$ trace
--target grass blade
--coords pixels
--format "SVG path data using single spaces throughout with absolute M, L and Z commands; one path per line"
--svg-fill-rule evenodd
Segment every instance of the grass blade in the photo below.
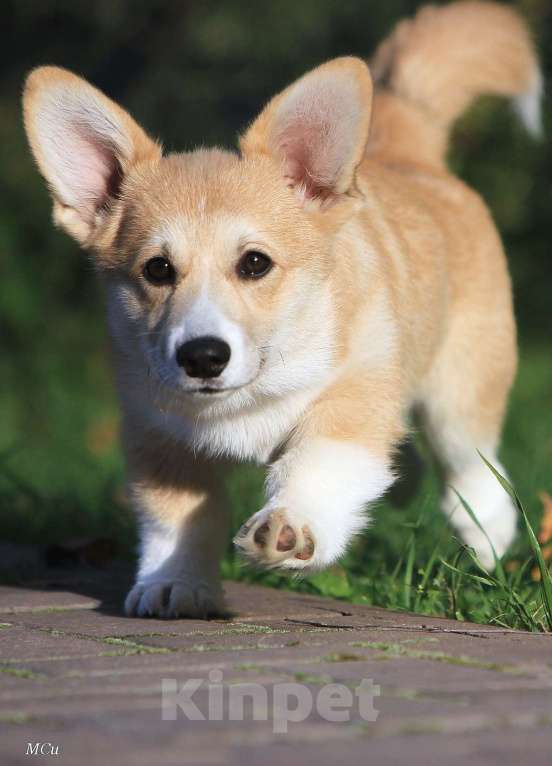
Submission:
M 479 452 L 482 459 L 501 485 L 514 501 L 517 509 L 522 516 L 532 551 L 538 565 L 541 577 L 541 595 L 547 619 L 549 629 L 552 630 L 552 578 L 545 561 L 539 544 L 536 536 L 527 516 L 525 509 L 520 499 L 515 490 L 508 480 L 500 474 L 488 460 Z
M 449 563 L 443 559 L 440 559 L 441 563 L 448 569 L 462 576 L 467 577 L 473 580 L 491 587 L 496 587 L 497 582 L 478 575 L 468 572 L 463 571 Z
M 410 609 L 411 603 L 411 594 L 413 573 L 415 558 L 415 537 L 414 533 L 411 535 L 406 562 L 403 587 L 404 603 L 406 609 Z

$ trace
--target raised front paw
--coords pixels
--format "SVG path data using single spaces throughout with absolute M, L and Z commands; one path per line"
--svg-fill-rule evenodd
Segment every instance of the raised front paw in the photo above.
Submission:
M 257 513 L 243 525 L 234 539 L 234 543 L 240 551 L 256 564 L 270 568 L 302 569 L 310 566 L 314 563 L 316 546 L 314 537 L 308 525 L 294 522 L 285 509 L 265 509 Z
M 156 580 L 138 581 L 129 592 L 125 601 L 125 611 L 128 616 L 143 617 L 179 618 L 186 618 L 206 619 L 224 615 L 223 596 L 221 587 L 204 582 L 191 583 L 185 580 L 173 579 L 175 580 Z

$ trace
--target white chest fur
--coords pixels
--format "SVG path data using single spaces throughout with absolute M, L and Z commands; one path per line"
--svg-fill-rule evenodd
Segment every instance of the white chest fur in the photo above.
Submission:
M 287 437 L 294 428 L 311 401 L 318 395 L 320 389 L 308 389 L 290 393 L 283 397 L 266 400 L 261 404 L 239 412 L 213 418 L 199 416 L 194 419 L 173 412 L 163 412 L 156 410 L 149 413 L 148 418 L 154 427 L 189 446 L 212 456 L 227 456 L 239 460 L 253 460 L 260 463 L 266 463 L 274 451 Z

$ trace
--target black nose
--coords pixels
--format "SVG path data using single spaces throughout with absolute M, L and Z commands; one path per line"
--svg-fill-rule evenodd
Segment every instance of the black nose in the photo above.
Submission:
M 207 336 L 194 339 L 183 344 L 176 350 L 176 359 L 179 366 L 183 367 L 189 377 L 196 378 L 211 378 L 218 377 L 227 365 L 231 355 L 231 348 L 224 340 Z

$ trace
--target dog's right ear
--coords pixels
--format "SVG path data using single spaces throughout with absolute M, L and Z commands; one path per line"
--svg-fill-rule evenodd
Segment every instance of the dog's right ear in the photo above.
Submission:
M 51 191 L 54 203 L 54 220 L 84 246 L 90 245 L 106 218 L 110 205 L 118 196 L 122 181 L 129 169 L 137 163 L 160 158 L 161 150 L 125 111 L 83 79 L 63 69 L 55 67 L 41 67 L 31 72 L 26 82 L 23 98 L 25 128 L 35 160 Z

